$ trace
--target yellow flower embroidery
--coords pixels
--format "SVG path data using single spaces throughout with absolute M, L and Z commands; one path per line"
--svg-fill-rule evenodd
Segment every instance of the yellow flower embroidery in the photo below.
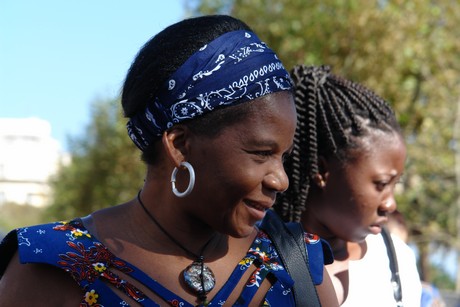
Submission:
M 92 265 L 96 271 L 101 273 L 102 272 L 106 270 L 106 267 L 104 263 L 96 263 L 92 264 Z
M 252 259 L 247 257 L 243 258 L 239 263 L 239 265 L 250 265 L 252 261 Z
M 96 303 L 97 303 L 97 299 L 99 296 L 100 295 L 96 294 L 94 289 L 86 293 L 85 296 L 85 300 L 90 306 Z
M 75 229 L 71 231 L 72 236 L 76 238 L 81 238 L 79 237 L 85 236 L 89 238 L 91 238 L 91 236 L 87 231 L 83 231 L 79 229 Z

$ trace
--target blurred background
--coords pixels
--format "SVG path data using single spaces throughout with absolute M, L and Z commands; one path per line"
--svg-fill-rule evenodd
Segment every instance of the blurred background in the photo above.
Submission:
M 230 14 L 245 21 L 276 51 L 288 69 L 297 64 L 331 65 L 333 72 L 364 84 L 389 101 L 396 111 L 408 144 L 408 158 L 405 172 L 398 196 L 398 208 L 403 214 L 410 230 L 409 241 L 417 256 L 422 279 L 437 286 L 449 306 L 457 306 L 460 289 L 459 258 L 460 240 L 460 54 L 460 4 L 455 0 L 348 0 L 214 0 L 124 1 L 0 0 L 0 237 L 15 227 L 84 215 L 97 209 L 129 200 L 135 195 L 143 181 L 144 167 L 134 146 L 126 135 L 125 124 L 119 105 L 119 93 L 126 73 L 139 48 L 151 37 L 167 26 L 184 18 L 213 13 Z

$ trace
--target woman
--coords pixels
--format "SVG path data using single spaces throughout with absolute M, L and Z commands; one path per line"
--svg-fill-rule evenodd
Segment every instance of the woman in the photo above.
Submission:
M 298 115 L 298 128 L 295 136 L 293 153 L 285 163 L 290 183 L 289 189 L 277 201 L 275 209 L 286 220 L 301 221 L 306 231 L 316 233 L 331 244 L 335 261 L 327 269 L 333 281 L 339 303 L 343 306 L 395 306 L 400 298 L 395 298 L 387 248 L 380 234 L 389 214 L 397 208 L 394 196 L 395 186 L 399 181 L 404 169 L 406 149 L 400 129 L 393 111 L 385 101 L 363 86 L 331 74 L 328 66 L 296 66 L 291 74 L 296 87 L 295 98 Z M 404 306 L 420 306 L 420 283 L 412 251 L 400 240 L 395 239 L 394 243 L 399 264 Z
M 148 42 L 140 51 L 127 74 L 122 93 L 122 106 L 129 121 L 127 125 L 129 136 L 142 152 L 147 169 L 144 185 L 137 196 L 126 203 L 95 212 L 86 217 L 66 223 L 58 223 L 22 228 L 9 234 L 2 245 L 2 261 L 0 285 L 0 306 L 29 306 L 35 302 L 49 306 L 114 306 L 122 305 L 171 306 L 218 305 L 253 306 L 266 305 L 293 306 L 292 280 L 285 270 L 267 234 L 254 226 L 273 205 L 276 195 L 287 189 L 288 181 L 283 168 L 283 159 L 291 151 L 296 122 L 296 113 L 291 91 L 291 79 L 275 53 L 259 40 L 246 24 L 229 16 L 206 16 L 182 21 L 165 29 Z M 332 286 L 326 273 L 324 283 L 320 285 L 322 276 L 313 276 L 320 296 L 326 306 L 334 305 L 335 295 L 331 295 Z M 308 251 L 323 257 L 321 244 L 307 244 Z M 311 266 L 319 266 L 322 272 L 322 262 L 316 261 Z

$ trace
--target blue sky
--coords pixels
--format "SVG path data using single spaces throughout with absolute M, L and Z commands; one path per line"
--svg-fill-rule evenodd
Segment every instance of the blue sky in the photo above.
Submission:
M 91 103 L 98 99 L 111 98 L 118 96 L 125 75 L 138 50 L 151 37 L 167 26 L 184 18 L 185 14 L 183 0 L 137 0 L 133 1 L 91 0 L 0 0 L 0 117 L 37 117 L 50 121 L 52 128 L 52 135 L 61 142 L 61 146 L 65 149 L 67 136 L 81 135 L 85 126 L 89 121 Z

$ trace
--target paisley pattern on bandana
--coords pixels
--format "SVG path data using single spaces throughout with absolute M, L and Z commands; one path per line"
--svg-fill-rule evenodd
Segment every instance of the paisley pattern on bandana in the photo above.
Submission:
M 289 75 L 275 53 L 252 32 L 244 31 L 235 31 L 224 34 L 203 47 L 186 61 L 167 81 L 159 95 L 148 102 L 145 110 L 133 116 L 127 124 L 128 134 L 136 145 L 143 151 L 154 140 L 161 136 L 165 130 L 178 123 L 202 115 L 219 107 L 243 103 L 269 94 L 281 91 L 289 91 L 293 86 Z

